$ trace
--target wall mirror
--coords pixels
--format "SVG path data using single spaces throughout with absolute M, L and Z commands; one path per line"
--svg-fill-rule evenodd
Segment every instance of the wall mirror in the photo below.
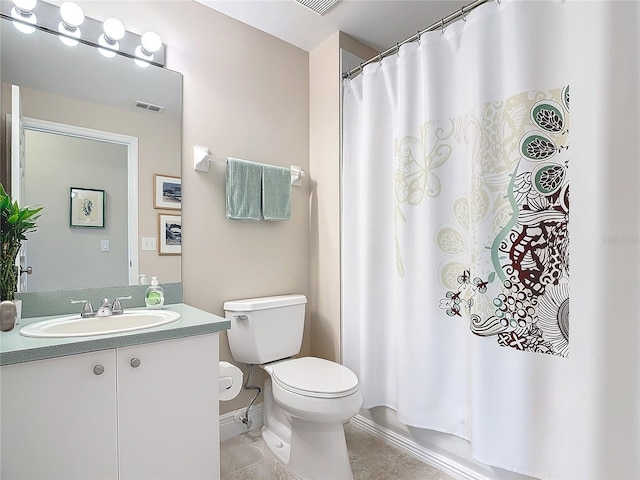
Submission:
M 152 65 L 142 68 L 132 59 L 119 55 L 107 59 L 94 47 L 82 43 L 71 47 L 62 43 L 57 35 L 38 30 L 30 34 L 20 33 L 9 20 L 2 18 L 0 22 L 0 77 L 2 85 L 2 155 L 8 154 L 11 145 L 10 130 L 16 115 L 12 110 L 18 101 L 24 127 L 21 199 L 26 203 L 45 206 L 37 231 L 31 234 L 26 244 L 24 264 L 32 267 L 32 275 L 21 275 L 22 292 L 115 287 L 137 284 L 139 275 L 157 276 L 161 283 L 181 282 L 181 261 L 174 244 L 181 242 L 180 205 L 181 191 L 175 192 L 181 173 L 182 74 Z M 166 254 L 157 247 L 166 243 L 167 215 L 176 220 L 171 225 L 172 254 Z M 163 192 L 156 189 L 156 178 L 167 178 L 171 184 L 170 197 L 163 199 Z

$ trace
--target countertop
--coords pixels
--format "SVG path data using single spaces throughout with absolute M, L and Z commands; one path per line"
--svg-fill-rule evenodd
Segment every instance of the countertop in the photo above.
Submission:
M 7 365 L 95 351 L 148 343 L 185 337 L 219 332 L 230 328 L 230 321 L 224 318 L 184 304 L 165 305 L 164 310 L 174 311 L 180 314 L 181 318 L 166 325 L 116 334 L 60 338 L 37 338 L 21 336 L 19 332 L 21 328 L 32 323 L 69 316 L 65 315 L 27 318 L 20 320 L 19 325 L 9 332 L 0 332 L 0 365 Z M 133 308 L 126 311 L 145 310 L 144 308 Z

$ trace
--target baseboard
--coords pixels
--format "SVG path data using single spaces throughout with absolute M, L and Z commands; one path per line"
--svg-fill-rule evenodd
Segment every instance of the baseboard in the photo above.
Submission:
M 251 428 L 248 430 L 245 424 L 235 420 L 236 416 L 237 415 L 243 419 L 246 411 L 246 407 L 241 409 L 224 414 L 219 417 L 220 427 L 220 442 L 234 437 L 250 430 L 253 430 L 261 428 L 263 424 L 263 406 L 261 402 L 252 406 L 249 414 L 249 418 L 251 421 Z
M 385 428 L 358 414 L 350 420 L 352 424 L 380 438 L 390 444 L 400 449 L 424 462 L 433 466 L 461 480 L 491 480 L 490 478 L 446 456 L 428 449 L 397 433 Z

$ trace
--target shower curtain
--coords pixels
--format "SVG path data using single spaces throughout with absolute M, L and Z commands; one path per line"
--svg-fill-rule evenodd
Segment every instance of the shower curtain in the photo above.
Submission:
M 361 75 L 344 81 L 342 187 L 343 362 L 358 374 L 366 407 L 391 407 L 405 425 L 449 433 L 470 440 L 473 456 L 481 462 L 544 479 L 640 479 L 640 279 L 640 87 L 640 10 L 638 2 L 501 1 L 483 5 L 458 22 L 402 46 L 397 54 L 365 67 Z

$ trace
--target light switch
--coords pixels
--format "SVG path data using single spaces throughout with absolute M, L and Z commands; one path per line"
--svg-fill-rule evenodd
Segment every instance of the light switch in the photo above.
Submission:
M 109 240 L 101 240 L 101 252 L 108 252 L 110 249 Z
M 157 247 L 157 241 L 155 237 L 142 237 L 142 250 L 145 251 L 155 251 Z

